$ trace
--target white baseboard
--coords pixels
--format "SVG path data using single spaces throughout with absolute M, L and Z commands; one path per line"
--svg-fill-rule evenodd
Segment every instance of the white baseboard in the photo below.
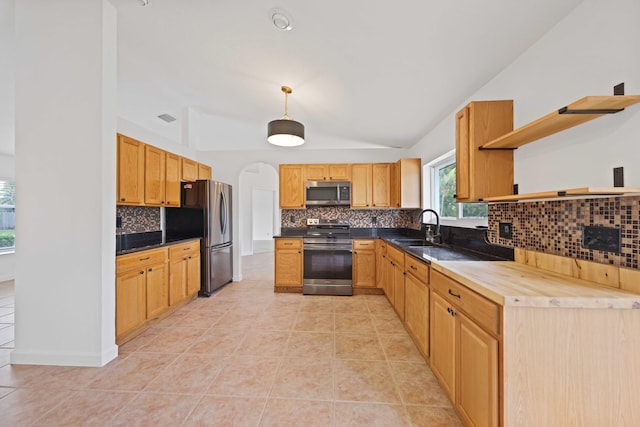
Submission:
M 114 345 L 101 353 L 63 353 L 32 351 L 28 351 L 17 349 L 10 353 L 10 364 L 66 366 L 101 367 L 118 356 L 118 346 Z

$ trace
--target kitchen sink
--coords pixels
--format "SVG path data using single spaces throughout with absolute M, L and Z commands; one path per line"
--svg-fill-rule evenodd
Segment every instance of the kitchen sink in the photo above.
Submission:
M 423 239 L 391 239 L 392 242 L 402 246 L 434 246 L 434 243 Z

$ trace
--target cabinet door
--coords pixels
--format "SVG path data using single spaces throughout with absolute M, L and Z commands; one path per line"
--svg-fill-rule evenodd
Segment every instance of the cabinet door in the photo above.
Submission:
M 169 276 L 169 305 L 175 304 L 183 300 L 187 297 L 187 270 L 188 272 L 187 256 L 181 257 L 172 257 L 170 261 Z
M 394 307 L 400 319 L 403 321 L 405 320 L 405 277 L 404 266 L 394 263 L 393 267 L 393 271 L 394 301 Z
M 481 329 L 472 321 L 462 314 L 458 312 L 456 316 L 458 332 L 457 365 L 458 369 L 456 406 L 468 425 L 483 427 L 498 426 L 499 399 L 498 394 L 498 343 L 496 339 Z
M 197 163 L 194 161 L 186 158 L 182 158 L 182 181 L 193 182 L 197 180 L 198 176 Z
M 376 239 L 376 257 L 377 255 L 376 264 L 376 288 L 384 288 L 385 273 L 386 261 L 386 243 L 381 239 Z
M 385 258 L 385 266 L 383 286 L 384 292 L 390 304 L 394 307 L 394 268 L 393 263 L 387 255 Z
M 371 164 L 353 164 L 351 167 L 351 208 L 365 208 L 370 207 L 371 203 L 372 178 L 371 171 Z
M 168 268 L 167 262 L 146 267 L 146 318 L 148 319 L 152 318 L 161 313 L 169 307 Z
M 372 164 L 372 206 L 377 208 L 381 207 L 390 208 L 390 197 L 391 193 L 390 188 L 390 164 Z
M 350 164 L 328 164 L 328 179 L 332 181 L 350 181 Z
M 197 177 L 198 180 L 211 180 L 212 178 L 212 168 L 209 166 L 199 163 L 197 165 L 198 168 Z
M 327 169 L 327 165 L 323 164 L 306 164 L 306 180 L 313 181 L 324 181 L 328 179 Z
M 391 171 L 392 183 L 392 206 L 402 208 L 421 208 L 422 204 L 422 174 L 421 176 L 422 167 L 420 158 L 408 158 L 400 159 L 394 166 Z M 393 202 L 394 187 L 397 193 L 395 196 L 395 205 Z
M 187 295 L 192 295 L 196 293 L 200 290 L 201 284 L 201 273 L 200 254 L 188 256 L 187 263 Z
M 303 260 L 302 239 L 276 239 L 275 262 L 275 286 L 302 286 L 303 282 Z
M 131 330 L 145 321 L 146 317 L 146 304 L 145 300 L 146 296 L 146 278 L 144 269 L 135 269 L 116 275 L 116 336 L 117 338 Z
M 456 336 L 455 319 L 450 312 L 451 308 L 447 302 L 435 292 L 431 292 L 430 321 L 430 355 L 431 369 L 438 378 L 441 384 L 447 393 L 452 402 L 455 402 L 455 342 Z
M 305 208 L 305 187 L 304 185 L 305 169 L 303 165 L 280 165 L 279 171 L 280 173 L 279 180 L 280 204 L 280 208 Z
M 376 286 L 376 253 L 372 250 L 363 250 L 359 249 L 353 252 L 353 287 L 363 287 L 372 288 Z
M 117 158 L 117 204 L 131 204 L 135 205 L 144 203 L 144 144 L 141 142 L 123 135 L 118 135 Z
M 456 197 L 458 201 L 467 200 L 470 196 L 470 177 L 471 173 L 470 168 L 470 152 L 469 129 L 469 107 L 466 107 L 457 113 L 456 118 Z
M 165 173 L 166 159 L 164 151 L 152 146 L 146 145 L 145 148 L 145 195 L 144 199 L 146 205 L 164 205 L 165 197 Z
M 180 207 L 181 184 L 181 163 L 180 156 L 167 152 L 166 155 L 165 180 L 165 205 L 172 207 Z
M 423 354 L 428 355 L 428 320 L 429 298 L 429 293 L 427 285 L 420 281 L 410 274 L 405 275 L 405 323 L 412 335 L 416 344 Z

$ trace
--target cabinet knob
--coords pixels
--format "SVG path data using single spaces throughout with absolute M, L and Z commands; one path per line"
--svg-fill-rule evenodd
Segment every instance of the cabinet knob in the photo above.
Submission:
M 148 271 L 151 272 L 153 271 L 152 268 L 148 268 Z
M 121 198 L 120 200 L 124 202 L 125 200 L 125 198 Z
M 140 271 L 139 273 L 140 275 L 144 274 L 144 271 Z
M 164 204 L 164 201 L 161 201 L 161 204 Z

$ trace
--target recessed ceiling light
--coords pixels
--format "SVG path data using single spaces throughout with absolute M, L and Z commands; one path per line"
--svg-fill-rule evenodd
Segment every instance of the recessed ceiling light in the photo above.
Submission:
M 176 118 L 168 114 L 164 114 L 157 116 L 157 117 L 164 121 L 168 123 L 172 122 L 176 120 Z
M 275 27 L 280 30 L 285 31 L 290 31 L 293 27 L 293 21 L 289 14 L 285 11 L 281 9 L 271 9 L 269 14 L 272 22 Z

